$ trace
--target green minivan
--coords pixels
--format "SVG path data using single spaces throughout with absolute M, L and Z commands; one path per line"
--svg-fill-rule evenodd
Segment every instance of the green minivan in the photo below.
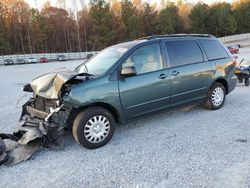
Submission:
M 38 77 L 24 87 L 24 91 L 34 92 L 33 96 L 23 107 L 23 112 L 21 118 L 23 122 L 21 135 L 23 135 L 26 127 L 33 123 L 37 125 L 37 129 L 41 132 L 41 135 L 48 135 L 45 130 L 40 128 L 42 124 L 46 131 L 55 126 L 59 130 L 66 128 L 72 129 L 74 137 L 78 143 L 87 148 L 92 149 L 100 147 L 108 143 L 115 131 L 116 124 L 127 122 L 135 118 L 164 110 L 168 110 L 195 103 L 203 103 L 206 108 L 212 110 L 220 109 L 223 105 L 227 94 L 234 90 L 236 86 L 237 79 L 234 74 L 235 64 L 235 60 L 230 53 L 219 40 L 210 35 L 191 34 L 187 35 L 156 35 L 129 42 L 119 44 L 106 48 L 79 66 L 73 71 L 65 69 L 60 69 L 50 72 Z

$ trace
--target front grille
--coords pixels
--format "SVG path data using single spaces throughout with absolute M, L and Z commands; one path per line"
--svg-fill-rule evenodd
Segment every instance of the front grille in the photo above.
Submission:
M 57 107 L 56 102 L 56 100 L 54 99 L 48 99 L 41 97 L 37 96 L 34 103 L 34 107 L 35 109 L 49 113 L 50 113 L 50 108 L 53 107 L 51 108 L 55 108 Z

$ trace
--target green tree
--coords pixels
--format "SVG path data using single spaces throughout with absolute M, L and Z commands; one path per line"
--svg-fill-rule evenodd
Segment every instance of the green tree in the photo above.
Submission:
M 234 3 L 233 5 L 233 9 L 234 15 L 238 25 L 236 32 L 239 33 L 249 33 L 250 31 L 250 0 L 241 0 L 239 1 Z
M 206 24 L 209 14 L 209 6 L 206 4 L 199 2 L 191 9 L 191 12 L 189 18 L 191 23 L 191 27 L 190 29 L 192 33 L 200 33 L 200 34 L 204 33 L 208 33 L 208 30 Z
M 151 6 L 147 3 L 144 4 L 144 9 L 142 14 L 144 30 L 145 35 L 148 36 L 155 34 L 157 34 L 157 18 L 158 12 Z
M 186 33 L 190 31 L 190 21 L 189 17 L 191 10 L 191 5 L 186 3 L 181 0 L 178 0 L 178 11 L 179 21 L 179 25 L 178 32 L 182 33 Z
M 131 1 L 127 0 L 122 0 L 122 11 L 121 9 L 122 15 L 122 20 L 126 28 L 127 36 L 128 37 L 124 40 L 132 40 L 140 37 L 143 35 L 142 31 L 143 29 L 142 24 L 140 21 L 140 20 L 137 8 L 133 5 Z
M 178 26 L 179 22 L 178 11 L 177 7 L 172 3 L 169 2 L 166 7 L 167 8 L 163 9 L 159 12 L 158 19 L 158 33 L 163 34 L 171 34 L 176 33 Z
M 34 49 L 34 52 L 37 53 L 45 52 L 46 47 L 45 42 L 47 38 L 47 34 L 45 19 L 40 13 L 37 9 L 32 9 L 31 12 L 32 12 L 31 23 L 31 33 L 32 45 Z
M 231 5 L 228 3 L 218 3 L 220 4 L 215 4 L 211 6 L 209 16 L 207 20 L 207 26 L 209 33 L 210 33 L 218 37 L 234 34 L 237 28 L 237 23 L 235 18 L 234 17 L 231 9 Z
M 92 47 L 93 50 L 99 50 L 112 44 L 112 42 L 116 35 L 116 31 L 115 30 L 112 26 L 113 22 L 113 17 L 114 17 L 110 7 L 110 3 L 108 3 L 104 0 L 92 0 L 91 2 L 91 6 L 89 14 L 92 21 L 92 29 L 91 34 L 89 37 L 89 42 Z
M 78 50 L 77 37 L 77 33 L 75 21 L 69 16 L 69 11 L 68 13 L 65 9 L 54 7 L 53 7 L 48 4 L 42 9 L 41 13 L 42 17 L 40 19 L 39 23 L 44 26 L 44 32 L 46 32 L 47 39 L 45 44 L 46 48 L 49 51 L 53 53 L 56 52 L 69 52 L 76 51 Z M 45 22 L 45 25 L 42 23 Z
M 116 37 L 114 41 L 114 43 L 118 43 L 123 42 L 126 37 L 127 33 L 126 35 L 126 27 L 124 23 L 123 22 L 121 12 L 122 7 L 121 2 L 119 2 L 115 0 L 113 0 L 111 10 L 112 8 L 112 12 L 114 15 L 113 28 L 116 28 Z

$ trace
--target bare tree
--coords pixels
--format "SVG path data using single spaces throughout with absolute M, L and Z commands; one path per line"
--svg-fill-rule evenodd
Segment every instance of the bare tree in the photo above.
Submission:
M 65 48 L 67 52 L 69 48 L 68 47 L 69 40 L 66 39 L 68 39 L 67 35 L 68 37 L 68 31 L 67 27 L 68 23 L 67 25 L 67 20 L 65 20 L 64 25 L 64 36 Z M 58 4 L 60 8 L 62 8 L 66 10 L 66 0 L 57 0 L 57 4 Z
M 71 0 L 71 1 L 73 5 L 73 9 L 74 17 L 77 29 L 77 33 L 78 45 L 78 51 L 81 51 L 81 47 L 80 34 L 79 24 L 78 15 L 78 3 L 80 3 L 76 0 Z
M 83 21 L 83 25 L 84 39 L 84 47 L 85 51 L 89 51 L 87 49 L 87 37 L 86 26 L 86 22 L 84 18 Z M 86 9 L 85 2 L 87 0 L 80 0 L 80 2 L 82 10 Z

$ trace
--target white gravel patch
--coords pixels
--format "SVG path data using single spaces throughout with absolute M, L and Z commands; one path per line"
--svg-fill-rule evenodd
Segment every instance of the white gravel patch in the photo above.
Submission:
M 168 112 L 138 120 L 118 127 L 111 142 L 107 145 L 97 150 L 88 150 L 79 146 L 74 140 L 70 133 L 65 134 L 65 148 L 57 151 L 47 149 L 43 149 L 36 153 L 30 160 L 12 167 L 0 166 L 0 186 L 5 188 L 20 187 L 103 187 L 169 187 L 173 188 L 188 187 L 250 187 L 250 115 L 250 87 L 239 85 L 227 98 L 224 107 L 217 111 L 208 111 L 199 106 L 187 112 L 182 111 Z M 73 68 L 78 65 L 80 61 L 70 62 L 12 66 L 0 66 L 0 81 L 1 85 L 0 96 L 0 132 L 12 132 L 17 124 L 21 111 L 22 104 L 28 99 L 29 95 L 20 90 L 21 86 L 28 82 L 33 78 L 47 70 L 64 66 Z M 248 141 L 241 143 L 242 139 Z

